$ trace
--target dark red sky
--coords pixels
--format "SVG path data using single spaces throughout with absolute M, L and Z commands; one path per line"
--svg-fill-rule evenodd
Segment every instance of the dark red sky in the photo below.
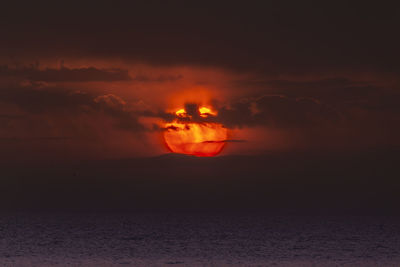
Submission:
M 280 1 L 274 4 L 266 1 L 249 1 L 236 4 L 231 1 L 146 1 L 133 1 L 85 4 L 68 1 L 27 2 L 2 4 L 0 14 L 0 210 L 71 209 L 232 209 L 251 210 L 261 208 L 279 212 L 318 213 L 398 213 L 400 110 L 400 39 L 399 34 L 400 14 L 398 6 L 383 3 L 367 4 Z M 229 141 L 219 158 L 194 158 L 177 155 L 161 155 L 168 152 L 162 140 L 163 127 L 177 109 L 194 106 L 189 104 L 206 105 L 218 111 L 218 116 L 202 119 L 224 124 L 229 130 Z
M 0 157 L 4 160 L 63 158 L 112 158 L 137 157 L 162 154 L 168 152 L 162 144 L 160 126 L 168 117 L 167 113 L 188 103 L 211 104 L 219 111 L 218 120 L 231 130 L 232 138 L 244 142 L 229 142 L 224 154 L 259 154 L 267 151 L 294 150 L 350 151 L 377 148 L 399 147 L 400 93 L 400 39 L 397 32 L 400 25 L 400 16 L 398 7 L 383 4 L 293 3 L 268 4 L 263 1 L 237 4 L 229 2 L 206 2 L 192 3 L 171 1 L 147 1 L 141 4 L 81 4 L 40 3 L 8 4 L 3 6 L 0 19 Z

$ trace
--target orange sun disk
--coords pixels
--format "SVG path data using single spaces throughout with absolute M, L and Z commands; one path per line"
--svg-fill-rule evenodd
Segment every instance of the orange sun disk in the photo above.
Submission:
M 224 148 L 227 138 L 227 130 L 221 123 L 207 122 L 202 123 L 192 122 L 182 122 L 177 119 L 165 125 L 164 138 L 166 145 L 171 152 L 204 157 L 210 157 L 219 154 Z M 198 110 L 200 116 L 204 118 L 217 115 L 217 113 L 206 107 L 202 107 Z M 190 118 L 190 117 L 183 108 L 175 112 L 177 117 Z

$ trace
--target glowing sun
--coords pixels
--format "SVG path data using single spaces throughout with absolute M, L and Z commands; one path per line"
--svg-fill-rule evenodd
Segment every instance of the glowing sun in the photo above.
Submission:
M 208 157 L 218 155 L 223 149 L 227 139 L 228 133 L 226 128 L 222 124 L 213 122 L 201 121 L 201 118 L 206 118 L 216 116 L 217 112 L 205 107 L 201 107 L 197 110 L 200 120 L 198 121 L 193 120 L 192 115 L 189 115 L 185 109 L 180 109 L 175 112 L 177 118 L 173 121 L 165 125 L 164 138 L 166 144 L 169 150 L 175 153 L 179 153 L 198 156 Z

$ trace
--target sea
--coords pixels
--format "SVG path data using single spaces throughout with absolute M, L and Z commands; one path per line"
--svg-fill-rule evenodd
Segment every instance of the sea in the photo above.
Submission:
M 233 212 L 101 212 L 15 212 L 0 214 L 0 266 L 400 266 L 400 218 L 387 216 L 328 216 L 272 215 L 267 213 Z

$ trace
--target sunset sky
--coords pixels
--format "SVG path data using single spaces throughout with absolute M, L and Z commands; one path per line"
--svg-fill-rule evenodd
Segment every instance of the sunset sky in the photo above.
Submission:
M 399 210 L 394 203 L 398 203 L 398 155 L 400 144 L 400 40 L 398 32 L 400 21 L 399 9 L 395 6 L 366 4 L 304 2 L 292 3 L 241 2 L 146 1 L 133 3 L 83 4 L 32 1 L 24 4 L 8 4 L 0 9 L 0 127 L 1 207 L 60 206 L 93 207 L 195 207 L 217 206 L 242 207 L 311 207 L 323 210 L 330 205 L 341 209 L 354 208 Z M 168 154 L 172 151 L 199 156 L 219 156 L 211 158 L 184 157 Z M 195 134 L 189 129 L 199 129 Z
M 3 9 L 0 26 L 0 155 L 3 160 L 63 158 L 113 158 L 154 156 L 169 152 L 163 143 L 163 125 L 171 119 L 171 114 L 188 104 L 208 105 L 219 111 L 215 121 L 224 125 L 229 131 L 229 138 L 221 155 L 242 154 L 251 155 L 280 150 L 355 150 L 398 146 L 400 109 L 399 40 L 398 36 L 399 14 L 398 9 L 384 6 L 342 4 L 322 5 L 317 3 L 277 4 L 233 4 L 166 2 L 154 3 L 146 0 L 146 4 L 80 5 L 48 3 L 30 3 L 22 7 L 16 4 Z

